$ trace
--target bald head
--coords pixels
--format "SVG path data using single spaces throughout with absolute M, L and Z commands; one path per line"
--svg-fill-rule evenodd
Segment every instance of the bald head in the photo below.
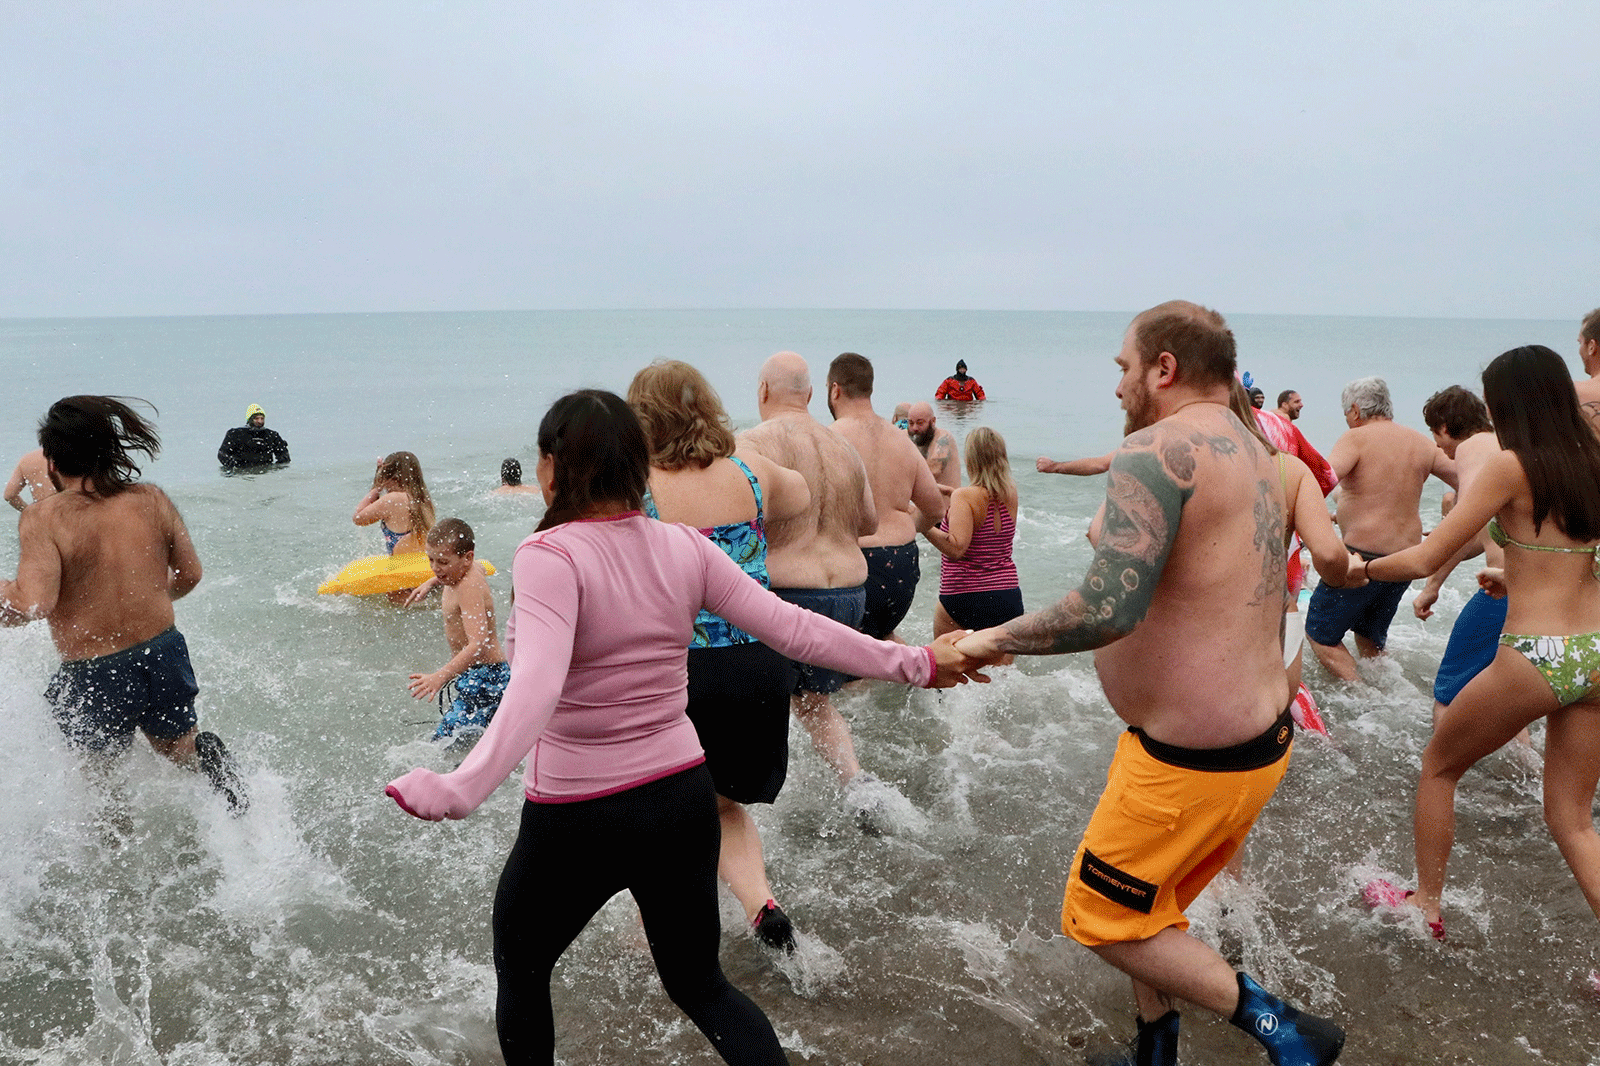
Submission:
M 921 421 L 931 423 L 935 421 L 935 415 L 931 404 L 924 401 L 919 401 L 910 405 L 907 417 L 914 422 Z
M 774 354 L 761 367 L 758 380 L 758 404 L 763 419 L 768 418 L 769 411 L 781 408 L 806 409 L 811 399 L 812 389 L 808 367 L 804 359 L 796 353 L 785 351 Z

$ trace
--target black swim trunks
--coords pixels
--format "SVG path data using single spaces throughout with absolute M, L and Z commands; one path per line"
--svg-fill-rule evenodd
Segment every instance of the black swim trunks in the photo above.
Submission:
M 862 548 L 868 568 L 865 611 L 860 627 L 861 631 L 877 639 L 887 639 L 909 611 L 920 576 L 919 548 L 916 539 L 905 544 Z
M 137 728 L 156 740 L 179 739 L 197 726 L 194 705 L 198 690 L 184 637 L 176 628 L 170 628 L 150 640 L 104 656 L 63 662 L 44 692 L 59 726 L 73 745 L 99 754 L 114 755 L 127 749 Z
M 789 698 L 794 688 L 794 666 L 785 656 L 762 643 L 750 643 L 710 648 L 691 648 L 688 653 L 688 716 L 695 726 L 718 794 L 741 803 L 774 803 L 786 778 L 788 757 Z
M 975 631 L 1002 625 L 1025 613 L 1020 588 L 962 593 L 940 594 L 939 601 L 945 611 L 959 627 Z
M 854 628 L 860 629 L 864 611 L 865 593 L 862 585 L 848 588 L 817 589 L 774 588 L 772 591 L 784 600 Z M 850 675 L 809 664 L 795 662 L 796 673 L 793 688 L 794 693 L 808 692 L 827 694 L 837 691 L 854 678 Z

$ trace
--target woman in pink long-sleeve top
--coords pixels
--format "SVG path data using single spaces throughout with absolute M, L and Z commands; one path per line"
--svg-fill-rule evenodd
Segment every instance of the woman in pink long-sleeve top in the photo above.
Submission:
M 786 1062 L 765 1014 L 726 981 L 717 959 L 720 931 L 717 898 L 718 820 L 713 787 L 694 728 L 686 716 L 686 658 L 695 616 L 704 607 L 792 657 L 861 675 L 927 686 L 957 684 L 966 662 L 947 641 L 917 649 L 878 641 L 774 597 L 696 530 L 647 519 L 639 510 L 648 475 L 648 449 L 637 418 L 619 396 L 589 389 L 557 400 L 540 425 L 538 479 L 549 507 L 536 532 L 519 546 L 513 563 L 514 603 L 505 638 L 513 675 L 491 727 L 456 771 L 442 775 L 420 767 L 390 783 L 387 792 L 408 812 L 423 819 L 463 818 L 526 759 L 521 830 L 499 881 L 493 915 L 499 1037 L 507 1063 L 551 1063 L 555 1052 L 548 984 L 555 961 L 598 910 L 614 893 L 627 888 L 636 899 L 663 986 L 728 1063 Z

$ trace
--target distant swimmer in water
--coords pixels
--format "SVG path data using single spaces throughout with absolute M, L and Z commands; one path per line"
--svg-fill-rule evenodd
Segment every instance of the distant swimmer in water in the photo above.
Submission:
M 1272 1063 L 1323 1066 L 1336 1060 L 1345 1038 L 1338 1026 L 1288 1006 L 1187 931 L 1186 909 L 1240 846 L 1287 769 L 1294 731 L 1281 645 L 1285 572 L 1286 498 L 1276 461 L 1228 407 L 1236 360 L 1233 336 L 1219 314 L 1188 302 L 1171 302 L 1143 312 L 1130 325 L 1117 360 L 1128 434 L 1111 465 L 1097 550 L 1081 586 L 1053 606 L 960 639 L 956 646 L 984 663 L 1008 654 L 1055 654 L 1091 650 L 1108 703 L 1129 727 L 1118 742 L 1105 789 L 1071 864 L 1062 911 L 1062 931 L 1132 978 L 1139 1017 L 1132 1061 L 1147 1066 L 1172 1066 L 1177 1060 L 1180 1000 L 1214 1011 L 1263 1044 Z
M 447 641 L 453 657 L 435 672 L 409 676 L 408 690 L 415 699 L 434 699 L 453 686 L 455 694 L 434 733 L 435 740 L 483 732 L 493 717 L 511 675 L 497 635 L 492 593 L 482 568 L 475 563 L 475 539 L 471 526 L 457 518 L 444 518 L 428 531 L 425 547 L 434 576 L 409 594 L 405 605 L 417 604 L 436 584 L 444 587 L 440 607 Z
M 956 363 L 955 373 L 943 381 L 936 391 L 935 399 L 940 400 L 969 402 L 974 401 L 983 401 L 986 397 L 983 388 L 977 381 L 967 375 L 967 365 L 963 359 Z
M 32 505 L 21 497 L 25 489 L 29 491 L 32 503 L 36 504 L 57 491 L 49 476 L 48 464 L 41 449 L 36 449 L 20 457 L 4 490 L 4 499 L 19 512 Z
M 154 427 L 118 398 L 74 395 L 52 405 L 39 427 L 39 437 L 57 493 L 25 509 L 19 521 L 20 557 L 15 581 L 0 581 L 0 622 L 11 627 L 46 618 L 62 664 L 44 693 L 69 744 L 101 770 L 130 746 L 135 732 L 143 732 L 157 754 L 204 774 L 237 814 L 249 804 L 230 755 L 216 733 L 198 731 L 194 703 L 198 690 L 183 635 L 176 629 L 173 602 L 189 593 L 202 579 L 201 563 L 178 511 L 160 487 L 139 483 L 131 452 L 155 456 L 161 443 Z
M 536 531 L 517 548 L 513 565 L 515 593 L 505 644 L 514 671 L 500 708 L 476 747 L 453 773 L 417 768 L 391 782 L 385 791 L 409 814 L 430 820 L 467 818 L 523 763 L 521 827 L 499 880 L 492 912 L 498 1035 L 507 1063 L 552 1063 L 556 1036 L 549 986 L 556 962 L 605 903 L 623 890 L 634 896 L 662 987 L 727 1062 L 741 1066 L 779 1066 L 787 1058 L 762 1009 L 731 985 L 719 965 L 720 917 L 717 882 L 719 826 L 713 781 L 694 725 L 686 715 L 689 643 L 699 611 L 706 610 L 793 658 L 822 661 L 830 669 L 930 687 L 961 683 L 973 665 L 946 640 L 921 649 L 878 641 L 777 598 L 700 531 L 646 517 L 641 510 L 650 470 L 649 448 L 639 420 L 620 396 L 587 389 L 558 399 L 539 425 L 537 478 L 548 505 Z
M 1485 398 L 1502 451 L 1492 454 L 1462 488 L 1456 506 L 1420 545 L 1372 560 L 1362 568 L 1373 581 L 1401 582 L 1433 574 L 1484 531 L 1504 550 L 1504 569 L 1480 572 L 1479 585 L 1507 601 L 1505 625 L 1494 660 L 1464 686 L 1444 712 L 1424 752 L 1415 808 L 1415 849 L 1418 883 L 1415 893 L 1403 893 L 1382 881 L 1367 886 L 1367 898 L 1373 903 L 1410 903 L 1420 908 L 1435 937 L 1445 937 L 1440 904 L 1455 832 L 1454 802 L 1458 782 L 1466 771 L 1541 717 L 1546 721 L 1543 803 L 1545 823 L 1595 915 L 1600 918 L 1600 839 L 1593 820 L 1593 804 L 1600 773 L 1600 579 L 1600 444 L 1582 410 L 1563 359 L 1548 347 L 1533 345 L 1510 350 L 1489 363 L 1482 376 Z
M 398 451 L 379 460 L 371 488 L 358 504 L 351 520 L 358 526 L 378 524 L 389 555 L 425 551 L 425 538 L 435 519 L 435 509 L 427 489 L 417 456 L 407 451 Z
M 276 431 L 265 428 L 265 411 L 258 405 L 252 404 L 247 408 L 246 425 L 229 429 L 217 453 L 218 460 L 224 469 L 231 470 L 288 464 L 290 460 L 289 450 L 285 441 Z
M 491 491 L 495 494 L 522 494 L 537 493 L 539 490 L 537 486 L 523 484 L 523 471 L 519 460 L 515 458 L 506 458 L 501 465 L 501 484 Z

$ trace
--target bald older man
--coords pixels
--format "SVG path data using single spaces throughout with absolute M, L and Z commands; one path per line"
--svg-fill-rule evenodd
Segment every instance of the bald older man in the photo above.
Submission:
M 739 435 L 739 445 L 803 475 L 811 492 L 811 502 L 804 512 L 788 520 L 767 522 L 768 569 L 772 590 L 784 599 L 859 629 L 866 605 L 867 562 L 857 541 L 878 531 L 878 513 L 862 457 L 845 437 L 817 421 L 809 412 L 812 389 L 807 363 L 795 352 L 779 352 L 762 365 L 758 386 L 758 408 L 763 422 Z M 831 766 L 846 789 L 846 802 L 876 780 L 861 771 L 849 727 L 830 699 L 851 677 L 807 664 L 796 664 L 798 676 L 791 709 L 810 735 L 815 749 Z
M 930 403 L 920 401 L 910 405 L 908 412 L 908 433 L 927 463 L 930 471 L 942 494 L 948 496 L 962 485 L 962 470 L 959 446 L 953 434 L 936 426 L 936 415 Z

